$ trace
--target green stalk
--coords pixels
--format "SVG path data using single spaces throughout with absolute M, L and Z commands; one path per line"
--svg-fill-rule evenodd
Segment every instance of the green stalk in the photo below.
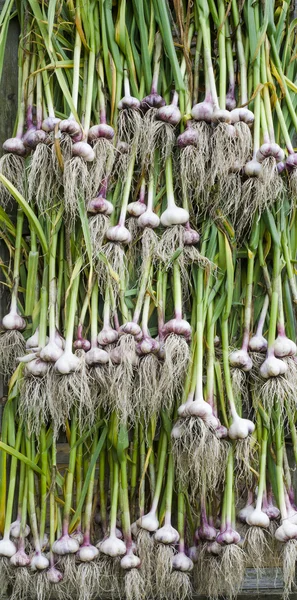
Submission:
M 3 535 L 3 539 L 8 540 L 10 535 L 10 528 L 12 519 L 12 515 L 14 500 L 15 491 L 17 479 L 17 470 L 18 462 L 17 458 L 13 456 L 11 460 L 9 480 L 9 486 L 7 499 L 6 503 L 5 522 L 4 530 Z M 16 450 L 19 451 L 23 432 L 22 425 L 20 425 L 17 433 L 15 447 Z
M 43 473 L 40 477 L 40 506 L 41 510 L 40 515 L 40 527 L 39 527 L 41 546 L 44 542 L 46 521 L 47 511 L 47 479 L 46 475 L 47 471 L 47 455 L 46 432 L 43 424 L 40 431 L 40 466 Z
M 66 481 L 64 499 L 63 523 L 62 534 L 64 537 L 69 535 L 68 527 L 69 529 L 69 520 L 72 502 L 73 485 L 75 473 L 76 456 L 77 448 L 76 444 L 77 430 L 77 415 L 75 409 L 72 414 L 71 424 L 70 443 L 69 461 L 67 473 L 66 477 Z

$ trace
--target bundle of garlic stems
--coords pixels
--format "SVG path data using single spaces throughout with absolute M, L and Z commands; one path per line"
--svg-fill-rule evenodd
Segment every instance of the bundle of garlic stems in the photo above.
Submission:
M 293 140 L 297 131 L 296 27 L 290 2 L 225 2 L 221 0 L 170 1 L 138 0 L 45 3 L 25 0 L 15 3 L 20 24 L 17 119 L 10 139 L 4 141 L 0 169 L 0 182 L 1 282 L 6 305 L 0 330 L 0 368 L 8 391 L 1 422 L 0 461 L 0 589 L 14 600 L 50 597 L 92 600 L 100 596 L 138 600 L 153 598 L 185 600 L 197 593 L 212 598 L 237 596 L 242 586 L 246 567 L 255 567 L 260 578 L 264 566 L 283 565 L 285 599 L 294 587 L 297 546 L 297 512 L 292 473 L 297 462 L 296 397 L 297 372 L 296 325 L 297 286 L 295 264 L 297 257 L 297 160 Z M 6 1 L 0 15 L 2 66 L 13 7 Z

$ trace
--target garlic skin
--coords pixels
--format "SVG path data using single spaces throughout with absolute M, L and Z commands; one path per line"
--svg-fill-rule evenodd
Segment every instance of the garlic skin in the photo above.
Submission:
M 203 540 L 209 541 L 213 541 L 216 539 L 217 535 L 217 530 L 212 526 L 207 523 L 203 523 L 198 529 L 197 534 L 198 539 Z
M 88 143 L 80 141 L 81 142 L 77 142 L 72 145 L 72 155 L 75 156 L 81 157 L 83 159 L 87 162 L 93 162 L 95 158 L 95 154 L 93 149 Z
M 191 326 L 186 320 L 179 318 L 174 318 L 176 319 L 172 319 L 165 324 L 163 329 L 163 333 L 165 338 L 172 333 L 174 333 L 178 335 L 182 335 L 184 336 L 186 340 L 190 340 L 192 334 L 192 330 Z
M 97 545 L 100 551 L 100 552 L 113 558 L 120 556 L 124 556 L 126 553 L 126 544 L 114 534 L 112 534 Z
M 110 216 L 113 212 L 114 209 L 113 204 L 104 197 L 99 195 L 88 202 L 87 207 L 87 212 L 93 214 L 103 214 L 107 216 Z
M 106 238 L 111 241 L 115 242 L 119 242 L 124 244 L 128 244 L 130 243 L 132 239 L 131 234 L 127 228 L 123 225 L 117 225 L 112 227 L 111 227 L 107 230 L 106 234 Z
M 104 350 L 99 348 L 93 347 L 85 354 L 85 359 L 86 363 L 89 367 L 106 364 L 109 362 L 109 354 Z
M 120 562 L 120 564 L 121 568 L 125 570 L 129 570 L 133 568 L 138 568 L 140 565 L 140 561 L 139 557 L 135 556 L 132 551 L 123 556 L 123 557 Z
M 229 361 L 232 367 L 236 367 L 244 371 L 244 372 L 248 372 L 252 369 L 253 365 L 252 361 L 247 351 L 243 349 L 239 349 L 241 350 L 236 350 L 232 352 L 229 356 Z
M 208 553 L 213 555 L 216 556 L 220 555 L 222 551 L 222 545 L 220 545 L 215 539 L 214 541 L 207 544 L 207 548 L 206 548 Z
M 180 425 L 176 424 L 172 429 L 171 434 L 172 439 L 178 439 L 180 438 L 182 434 L 182 430 Z
M 246 522 L 251 526 L 255 526 L 264 528 L 268 528 L 270 524 L 270 520 L 267 514 L 260 509 L 256 508 L 254 510 L 250 512 L 246 518 Z
M 0 541 L 0 556 L 11 558 L 17 551 L 16 545 L 9 539 L 3 539 L 1 540 Z
M 297 537 L 297 524 L 292 523 L 289 519 L 283 519 L 282 524 L 284 534 L 290 539 L 296 539 Z
M 242 418 L 237 414 L 233 414 L 232 417 L 232 421 L 231 425 L 228 430 L 228 434 L 229 438 L 234 440 L 237 439 L 243 439 L 247 438 L 249 434 L 253 433 L 255 426 L 250 420 Z
M 216 107 L 213 112 L 211 119 L 212 123 L 218 124 L 219 123 L 231 123 L 231 115 L 230 111 Z
M 21 521 L 19 520 L 17 520 L 12 523 L 11 522 L 10 531 L 10 535 L 15 538 L 17 539 L 20 537 L 21 529 Z M 30 533 L 30 529 L 29 525 L 26 524 L 25 527 L 23 534 L 24 537 L 28 537 L 28 536 Z
M 43 377 L 47 374 L 49 366 L 48 363 L 45 362 L 40 359 L 36 358 L 26 364 L 25 370 L 26 374 L 28 374 L 32 375 L 36 377 Z
M 2 325 L 5 330 L 14 330 L 23 331 L 26 327 L 26 323 L 25 319 L 20 316 L 16 311 L 12 310 L 9 313 L 2 318 Z
M 250 127 L 253 125 L 254 121 L 254 113 L 246 108 L 247 107 L 243 107 L 241 108 L 235 108 L 230 112 L 231 118 L 231 123 L 235 124 L 236 123 L 240 122 L 244 122 Z
M 174 207 L 170 207 L 165 210 L 162 214 L 160 220 L 162 227 L 170 227 L 176 225 L 181 225 L 186 224 L 189 220 L 189 215 L 188 211 L 180 207 L 176 206 Z
M 241 509 L 238 514 L 238 515 L 239 520 L 243 523 L 246 523 L 249 516 L 249 515 L 253 513 L 255 509 L 255 507 L 253 504 L 249 504 Z
M 186 130 L 178 136 L 177 141 L 177 146 L 180 148 L 184 148 L 191 145 L 192 146 L 196 146 L 198 143 L 199 139 L 198 132 L 192 127 L 188 126 Z
M 136 522 L 138 526 L 139 527 L 146 530 L 150 532 L 155 532 L 158 530 L 159 526 L 159 522 L 155 511 L 150 511 L 150 512 L 143 516 L 139 518 Z
M 176 570 L 183 572 L 191 572 L 193 569 L 194 565 L 192 560 L 183 552 L 179 552 L 173 557 L 172 562 L 172 567 Z
M 24 549 L 19 549 L 10 559 L 10 564 L 11 564 L 15 567 L 25 567 L 30 565 L 31 561 L 30 557 L 25 553 Z
M 51 567 L 46 573 L 48 581 L 53 584 L 59 583 L 63 578 L 63 574 L 57 569 L 55 567 Z
M 149 227 L 153 229 L 157 228 L 160 224 L 160 219 L 157 214 L 152 211 L 151 209 L 147 209 L 143 214 L 141 214 L 137 220 L 138 225 L 142 228 Z
M 79 549 L 79 542 L 75 539 L 68 535 L 64 535 L 54 542 L 52 546 L 52 551 L 56 554 L 63 556 L 67 554 L 72 554 L 76 553 Z
M 128 334 L 135 336 L 142 334 L 142 331 L 139 325 L 138 324 L 131 321 L 132 322 L 128 322 L 120 326 L 119 331 L 119 335 Z
M 262 165 L 257 160 L 253 159 L 254 160 L 248 161 L 244 167 L 245 176 L 246 175 L 249 177 L 259 177 L 260 174 L 262 170 Z
M 218 534 L 216 540 L 218 544 L 231 544 L 233 543 L 238 544 L 240 540 L 240 536 L 239 533 L 230 527 L 227 527 L 226 530 Z
M 257 161 L 261 163 L 262 162 L 263 162 L 266 158 L 271 157 L 275 158 L 276 161 L 279 162 L 283 161 L 285 157 L 284 151 L 282 149 L 278 144 L 274 143 L 263 143 L 257 152 L 256 157 Z
M 69 117 L 71 118 L 61 120 L 59 124 L 59 127 L 60 131 L 66 133 L 72 137 L 74 137 L 78 136 L 82 137 L 82 129 L 80 124 L 72 117 Z
M 272 377 L 276 377 L 285 374 L 288 368 L 287 364 L 283 360 L 279 359 L 272 355 L 273 356 L 268 356 L 262 364 L 260 368 L 260 373 L 263 378 L 268 379 Z
M 276 529 L 274 536 L 278 542 L 284 543 L 287 542 L 290 538 L 285 532 L 282 524 L 281 526 Z
M 29 132 L 27 132 L 23 138 L 23 142 L 26 148 L 33 150 L 36 148 L 39 143 L 49 143 L 50 138 L 48 136 L 46 132 L 42 130 L 34 130 Z
M 62 375 L 69 374 L 75 371 L 79 368 L 80 364 L 80 359 L 74 354 L 71 351 L 65 350 L 61 356 L 56 362 L 54 366 L 55 370 L 62 374 Z
M 287 157 L 285 162 L 285 166 L 289 172 L 293 170 L 297 167 L 297 153 L 292 153 Z
M 139 109 L 141 104 L 139 100 L 135 97 L 129 95 L 125 95 L 119 102 L 118 105 L 118 110 L 129 109 L 135 110 Z
M 42 128 L 45 132 L 49 133 L 53 131 L 54 131 L 55 128 L 61 121 L 62 120 L 56 117 L 48 117 L 42 121 Z
M 39 552 L 36 552 L 31 559 L 31 564 L 30 564 L 32 572 L 33 571 L 41 571 L 47 569 L 49 565 L 49 561 L 47 557 L 43 554 Z
M 197 546 L 194 545 L 190 547 L 188 551 L 189 555 L 189 557 L 195 565 L 198 562 L 199 558 L 199 550 Z
M 190 227 L 186 228 L 188 227 L 186 226 L 183 233 L 183 241 L 186 246 L 190 246 L 195 245 L 199 242 L 200 237 L 199 233 Z
M 90 128 L 88 132 L 88 141 L 91 142 L 95 141 L 100 138 L 103 138 L 109 140 L 113 140 L 115 134 L 114 129 L 109 125 L 104 123 L 102 124 L 95 125 Z
M 114 343 L 118 340 L 119 335 L 118 332 L 110 327 L 104 327 L 98 335 L 97 338 L 98 344 L 102 346 L 108 345 Z
M 93 560 L 99 554 L 99 550 L 94 546 L 90 544 L 88 545 L 84 545 L 80 547 L 77 553 L 77 556 L 81 562 L 89 562 Z
M 5 152 L 9 152 L 15 154 L 19 156 L 25 156 L 27 152 L 26 148 L 22 140 L 16 137 L 12 138 L 10 138 L 5 141 L 2 146 L 2 147 Z
M 137 354 L 141 355 L 147 355 L 151 353 L 157 353 L 159 350 L 159 342 L 153 338 L 146 336 L 138 343 L 136 348 Z
M 55 363 L 62 355 L 63 354 L 63 350 L 55 341 L 51 341 L 41 350 L 40 355 L 40 357 L 43 361 Z
M 127 209 L 128 214 L 131 216 L 136 217 L 140 217 L 145 211 L 146 213 L 147 207 L 145 203 L 139 201 L 135 201 L 128 204 Z
M 178 531 L 169 524 L 168 524 L 160 528 L 155 532 L 154 537 L 155 541 L 160 543 L 173 545 L 177 543 L 178 542 L 180 537 Z
M 262 336 L 258 335 L 255 335 L 249 339 L 249 350 L 253 352 L 266 352 L 268 344 L 266 339 Z
M 80 547 L 82 545 L 84 540 L 84 536 L 82 532 L 78 530 L 77 530 L 73 532 L 70 537 L 77 541 Z
M 199 121 L 204 121 L 208 123 L 210 123 L 212 119 L 213 113 L 213 104 L 210 102 L 205 101 L 194 105 L 191 110 L 191 114 L 194 120 Z
M 207 417 L 212 415 L 212 408 L 210 404 L 206 402 L 203 398 L 199 398 L 201 399 L 197 399 L 190 403 L 186 410 L 186 414 L 190 416 L 197 417 L 204 419 L 208 418 Z
M 26 350 L 29 350 L 34 349 L 38 347 L 39 336 L 39 332 L 38 328 L 37 328 L 33 335 L 29 337 L 26 341 Z M 48 337 L 46 340 L 46 344 L 49 340 L 49 339 Z
M 296 355 L 297 348 L 295 343 L 287 337 L 283 335 L 278 335 L 275 340 L 273 345 L 274 355 L 278 358 L 283 358 L 283 357 Z
M 160 120 L 166 123 L 168 123 L 174 126 L 178 125 L 180 123 L 182 116 L 180 111 L 178 107 L 173 104 L 169 104 L 161 107 L 157 110 L 156 117 L 156 119 Z

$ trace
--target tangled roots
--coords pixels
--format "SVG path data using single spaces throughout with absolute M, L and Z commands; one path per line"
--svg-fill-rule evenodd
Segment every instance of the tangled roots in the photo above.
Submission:
M 159 388 L 162 401 L 162 407 L 166 408 L 170 408 L 173 404 L 176 395 L 181 394 L 183 389 L 186 374 L 190 359 L 190 354 L 189 347 L 184 337 L 173 333 L 171 333 L 166 339 L 164 344 L 165 358 L 161 374 Z
M 247 554 L 247 556 L 253 567 L 255 569 L 258 571 L 265 566 L 269 566 L 269 564 L 272 558 L 272 551 L 271 546 L 269 542 L 270 533 L 262 528 L 257 526 L 253 526 L 248 528 L 245 536 L 244 543 L 244 548 Z
M 10 582 L 15 580 L 14 573 L 11 565 L 9 559 L 5 558 L 6 557 L 1 556 L 0 561 L 0 583 L 1 597 L 5 598 Z
M 78 412 L 78 418 L 81 429 L 91 425 L 95 416 L 94 414 L 91 396 L 85 364 L 83 359 L 79 368 L 73 373 L 66 375 L 60 375 L 53 372 L 50 383 L 53 391 L 50 395 L 50 415 L 55 427 L 55 432 L 58 432 L 59 427 L 64 426 L 65 419 L 69 418 L 71 409 L 75 407 Z
M 145 596 L 146 587 L 141 573 L 138 569 L 134 568 L 129 571 L 125 573 L 124 579 L 125 593 L 125 597 L 130 600 L 143 600 Z
M 76 574 L 76 593 L 81 600 L 91 600 L 96 597 L 98 597 L 98 592 L 104 592 L 101 586 L 102 570 L 100 562 L 91 561 L 87 563 L 81 563 L 77 565 Z
M 160 158 L 162 162 L 165 162 L 166 158 L 171 154 L 175 140 L 175 128 L 171 124 L 156 120 L 156 108 L 151 108 L 146 113 L 143 120 L 143 131 L 141 139 L 141 154 L 144 168 L 147 168 L 153 164 L 155 151 L 158 147 L 160 151 Z
M 91 164 L 89 173 L 90 183 L 90 193 L 92 197 L 97 194 L 101 184 L 104 179 L 108 178 L 111 173 L 115 159 L 115 145 L 108 140 L 104 138 L 99 138 L 94 145 L 93 149 L 95 154 L 95 160 Z
M 16 330 L 8 330 L 0 333 L 0 370 L 5 378 L 9 378 L 12 374 L 17 366 L 16 359 L 24 355 L 25 351 L 25 341 L 22 333 Z
M 283 571 L 284 587 L 283 596 L 285 600 L 289 598 L 290 593 L 295 586 L 295 573 L 297 554 L 297 541 L 293 539 L 285 543 L 283 549 Z
M 137 537 L 136 541 L 137 545 L 137 553 L 141 561 L 141 574 L 143 582 L 143 586 L 145 587 L 145 598 L 153 597 L 153 583 L 154 567 L 152 563 L 152 559 L 154 556 L 154 540 L 152 535 L 147 531 L 141 528 L 139 528 L 137 532 Z
M 28 568 L 24 567 L 19 567 L 15 569 L 12 590 L 10 598 L 12 600 L 23 600 L 29 598 L 31 595 L 31 582 L 33 574 Z M 1 576 L 0 574 L 1 591 L 3 592 L 5 589 L 5 585 L 3 588 Z M 6 585 L 8 584 L 8 580 L 6 580 Z
M 191 495 L 193 499 L 203 486 L 209 491 L 214 490 L 219 483 L 223 481 L 229 448 L 229 443 L 218 439 L 215 433 L 198 417 L 187 417 L 178 421 L 176 426 L 179 428 L 179 437 L 174 439 L 172 449 L 176 465 L 178 477 L 185 486 L 189 484 L 191 491 Z
M 253 439 L 249 436 L 244 439 L 237 439 L 235 447 L 235 455 L 236 475 L 235 484 L 238 489 L 246 485 L 249 488 L 252 483 L 252 473 L 250 467 L 252 460 L 252 448 L 251 439 Z
M 174 570 L 170 576 L 169 585 L 169 592 L 168 597 L 177 600 L 185 600 L 192 596 L 192 587 L 190 577 L 187 573 L 182 573 L 184 572 Z
M 199 593 L 205 595 L 213 600 L 217 600 L 219 596 L 221 596 L 223 588 L 222 576 L 220 568 L 220 557 L 206 553 L 205 548 L 200 552 L 198 564 L 194 566 L 194 580 L 197 580 L 197 586 Z
M 90 197 L 90 178 L 86 162 L 81 157 L 75 157 L 66 161 L 64 165 L 63 183 L 64 185 L 64 206 L 67 217 L 69 221 L 69 227 L 73 224 L 78 213 L 78 207 L 79 199 L 82 198 L 86 199 Z
M 159 384 L 162 366 L 161 363 L 154 354 L 149 354 L 140 358 L 135 391 L 135 409 L 138 413 L 140 418 L 143 418 L 144 423 L 148 424 L 152 416 L 158 412 L 161 404 L 161 398 L 159 392 Z
M 289 175 L 289 193 L 293 202 L 293 205 L 296 206 L 297 198 L 297 169 L 294 169 Z
M 172 257 L 178 248 L 183 248 L 184 244 L 183 240 L 184 232 L 184 226 L 180 225 L 170 227 L 166 228 L 159 242 L 157 249 L 157 253 L 158 257 L 163 263 L 167 263 Z
M 159 239 L 153 229 L 146 227 L 143 232 L 141 242 L 142 267 L 145 268 L 145 262 L 147 258 L 151 255 L 155 258 L 157 255 L 157 251 Z
M 8 153 L 1 157 L 0 162 L 0 173 L 6 177 L 9 181 L 13 182 L 13 184 L 20 193 L 24 196 L 24 186 L 25 164 L 24 158 L 18 156 L 12 153 Z M 1 182 L 0 187 L 0 205 L 5 209 L 10 201 L 12 201 L 13 198 L 5 186 Z
M 110 416 L 111 408 L 110 398 L 111 376 L 111 370 L 110 365 L 101 365 L 96 367 L 92 367 L 89 371 L 89 377 L 90 381 L 89 383 L 92 405 L 96 415 L 98 411 L 98 408 L 103 407 L 106 415 Z
M 50 396 L 51 392 L 51 387 L 49 384 L 49 379 L 50 375 L 49 371 L 44 377 L 36 377 L 32 375 L 25 376 L 21 381 L 20 388 L 20 395 L 18 407 L 18 411 L 21 418 L 27 425 L 29 433 L 34 433 L 38 436 L 40 432 L 40 428 L 45 424 L 49 415 L 49 411 L 51 402 Z
M 101 214 L 97 214 L 91 217 L 90 217 L 88 221 L 92 248 L 93 261 L 98 261 L 98 253 L 102 246 L 105 236 L 107 230 L 109 226 L 110 220 L 106 215 Z M 98 269 L 102 269 L 103 265 L 99 262 Z
M 120 422 L 126 423 L 129 418 L 133 420 L 135 419 L 135 411 L 133 403 L 134 379 L 134 372 L 137 364 L 137 360 L 134 337 L 129 334 L 125 334 L 120 337 L 117 347 L 121 360 L 120 364 L 114 367 L 110 395 L 114 404 L 114 409 L 117 411 Z
M 217 177 L 219 178 L 227 175 L 236 163 L 237 158 L 236 137 L 232 128 L 226 123 L 219 123 L 215 128 L 210 140 L 211 150 L 211 167 L 209 172 L 210 182 L 210 186 L 214 185 Z
M 259 400 L 263 405 L 266 411 L 270 416 L 273 406 L 272 398 L 277 398 L 280 409 L 284 415 L 286 411 L 286 403 L 293 412 L 296 407 L 296 398 L 294 382 L 288 373 L 265 380 L 259 376 L 254 378 L 254 383 L 255 393 L 254 397 L 256 407 Z M 289 372 L 290 366 L 288 370 Z
M 245 404 L 248 405 L 248 395 L 247 374 L 242 369 L 235 367 L 231 367 L 232 386 L 234 393 L 235 397 L 241 397 Z
M 118 116 L 118 140 L 125 142 L 130 146 L 134 145 L 138 146 L 143 130 L 143 120 L 141 114 L 138 110 L 132 109 L 125 109 L 119 111 Z
M 220 558 L 220 568 L 223 585 L 227 595 L 231 597 L 235 597 L 241 588 L 245 574 L 246 560 L 246 552 L 236 544 L 230 544 L 223 548 Z
M 252 138 L 251 131 L 247 124 L 243 122 L 239 122 L 234 124 L 235 133 L 236 133 L 235 139 L 236 155 L 236 162 L 239 169 L 241 169 L 251 157 L 252 149 Z
M 125 250 L 120 243 L 112 242 L 108 242 L 102 246 L 101 250 L 112 269 L 119 275 L 120 279 L 125 277 L 127 274 L 127 266 Z M 112 285 L 114 293 L 117 297 L 119 290 L 118 284 L 112 276 L 110 279 L 108 266 L 102 262 L 97 262 L 96 268 L 98 276 L 98 282 L 100 290 L 103 294 L 105 291 L 107 282 Z
M 170 545 L 166 545 L 161 543 L 157 543 L 154 556 L 155 556 L 155 597 L 161 600 L 168 598 L 168 592 L 170 588 L 171 584 L 172 565 L 172 561 L 174 554 L 174 548 Z
M 28 175 L 28 191 L 29 201 L 31 202 L 35 201 L 41 213 L 46 212 L 52 205 L 53 199 L 56 192 L 55 175 L 53 164 L 53 157 L 51 148 L 46 144 L 39 143 L 37 146 L 32 156 L 31 162 Z
M 241 197 L 242 189 L 240 173 L 238 172 L 230 172 L 225 174 L 220 175 L 219 182 L 218 193 L 214 195 L 213 207 L 212 212 L 213 217 L 217 220 L 229 218 L 233 225 L 236 226 L 241 214 Z

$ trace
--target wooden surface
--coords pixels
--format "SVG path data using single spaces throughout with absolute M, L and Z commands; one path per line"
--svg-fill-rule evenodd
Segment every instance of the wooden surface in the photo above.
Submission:
M 17 92 L 18 58 L 17 54 L 19 30 L 17 20 L 15 19 L 10 22 L 7 46 L 0 90 L 1 119 L 0 124 L 0 155 L 3 141 L 12 135 L 17 108 Z M 247 569 L 243 589 L 237 600 L 251 598 L 258 599 L 270 598 L 272 595 L 275 600 L 281 599 L 282 585 L 282 577 L 280 569 L 267 568 L 263 570 L 260 578 L 257 577 L 257 573 L 252 569 Z M 58 446 L 58 461 L 61 468 L 66 467 L 68 463 L 68 445 L 62 439 Z M 2 317 L 7 306 L 7 298 L 3 292 L 0 298 L 0 318 Z M 3 382 L 0 377 L 0 398 L 4 395 Z M 297 17 L 297 0 L 294 0 L 294 13 Z M 290 600 L 297 600 L 297 593 L 290 596 Z M 297 485 L 297 470 L 292 475 Z M 3 259 L 3 245 L 0 245 L 0 250 Z M 4 3 L 4 0 L 0 0 L 0 11 Z M 0 419 L 1 417 L 1 402 L 0 404 Z

